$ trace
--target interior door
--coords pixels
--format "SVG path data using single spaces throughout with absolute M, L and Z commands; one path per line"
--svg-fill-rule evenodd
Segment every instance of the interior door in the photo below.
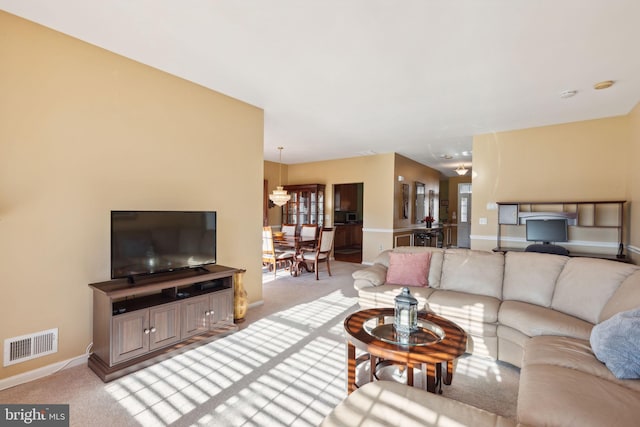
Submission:
M 471 211 L 472 195 L 472 183 L 460 183 L 458 186 L 458 199 L 459 211 L 457 225 L 457 246 L 461 248 L 470 248 Z

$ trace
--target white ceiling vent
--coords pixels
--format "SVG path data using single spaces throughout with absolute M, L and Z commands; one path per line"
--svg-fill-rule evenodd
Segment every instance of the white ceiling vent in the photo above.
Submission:
M 4 351 L 3 366 L 7 366 L 50 354 L 58 352 L 58 329 L 54 328 L 49 330 L 7 339 L 4 342 Z

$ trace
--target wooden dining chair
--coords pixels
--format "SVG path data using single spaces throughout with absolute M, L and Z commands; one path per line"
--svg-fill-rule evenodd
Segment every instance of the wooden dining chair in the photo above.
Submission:
M 307 267 L 307 270 L 316 272 L 315 273 L 316 280 L 319 280 L 319 263 L 326 263 L 329 276 L 331 276 L 330 265 L 330 255 L 333 248 L 335 233 L 335 228 L 321 228 L 320 230 L 318 243 L 313 251 L 303 250 L 298 254 L 298 261 L 304 262 Z M 309 264 L 311 264 L 313 270 L 309 269 Z
M 306 250 L 315 250 L 316 244 L 316 240 L 318 236 L 318 224 L 302 224 L 300 232 L 300 239 L 303 241 L 309 241 L 312 243 L 302 243 L 301 249 Z
M 294 224 L 282 224 L 281 229 L 285 236 L 290 237 L 294 237 L 296 234 L 296 225 Z
M 263 265 L 266 265 L 273 269 L 275 278 L 277 275 L 277 266 L 283 264 L 283 262 L 290 271 L 295 257 L 295 250 L 276 250 L 274 244 L 273 235 L 271 226 L 265 226 L 263 229 L 263 242 L 262 261 Z
M 317 238 L 318 234 L 318 225 L 316 224 L 304 224 L 301 226 L 300 237 L 304 240 L 309 239 L 314 240 Z

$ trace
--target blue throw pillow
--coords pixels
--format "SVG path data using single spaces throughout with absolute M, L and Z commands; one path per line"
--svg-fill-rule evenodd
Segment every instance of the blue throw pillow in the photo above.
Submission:
M 592 330 L 590 338 L 590 344 L 595 355 L 618 379 L 640 379 L 640 307 L 629 311 L 618 313 L 607 320 L 595 326 Z

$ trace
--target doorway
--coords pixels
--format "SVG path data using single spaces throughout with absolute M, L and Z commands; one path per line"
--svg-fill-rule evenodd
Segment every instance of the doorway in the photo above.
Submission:
M 344 184 L 334 184 L 333 188 L 334 200 L 333 224 L 336 230 L 334 240 L 334 258 L 339 261 L 358 263 L 362 263 L 362 236 L 363 214 L 363 183 L 348 183 Z
M 459 212 L 457 222 L 457 245 L 461 248 L 470 248 L 471 211 L 472 195 L 472 183 L 460 183 L 458 186 L 458 196 Z

